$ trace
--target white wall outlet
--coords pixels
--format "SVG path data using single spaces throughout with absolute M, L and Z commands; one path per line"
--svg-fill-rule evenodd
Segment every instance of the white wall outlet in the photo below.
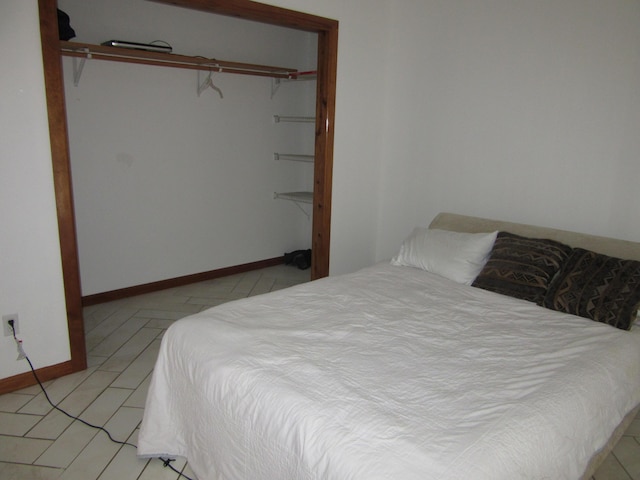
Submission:
M 14 325 L 15 333 L 18 334 L 19 332 L 19 318 L 17 313 L 13 313 L 15 314 L 11 314 L 3 315 L 2 318 L 4 336 L 13 336 L 14 333 L 9 324 L 9 321 L 12 320 L 14 321 Z

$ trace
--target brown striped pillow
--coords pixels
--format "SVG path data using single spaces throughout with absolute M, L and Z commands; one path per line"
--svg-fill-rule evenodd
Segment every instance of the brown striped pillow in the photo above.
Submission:
M 616 258 L 582 249 L 576 247 L 550 286 L 543 303 L 545 307 L 602 322 L 627 331 L 634 322 L 640 303 L 640 262 Z
M 536 303 L 541 306 L 549 285 L 563 263 L 570 255 L 572 248 L 567 245 L 552 240 L 523 237 L 506 232 L 499 232 L 487 262 L 482 270 L 473 283 L 473 286 Z

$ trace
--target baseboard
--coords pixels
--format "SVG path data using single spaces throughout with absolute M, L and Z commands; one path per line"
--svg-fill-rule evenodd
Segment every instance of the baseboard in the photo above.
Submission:
M 37 383 L 31 371 L 20 374 L 0 380 L 0 395 L 22 389 L 36 384 Z M 64 362 L 35 370 L 41 382 L 43 382 L 69 374 L 73 372 L 72 363 L 71 361 Z
M 277 265 L 284 263 L 284 256 L 269 259 L 203 272 L 145 284 L 115 290 L 101 293 L 84 296 L 82 298 L 82 306 L 89 306 L 153 292 L 176 287 L 236 274 L 264 268 Z

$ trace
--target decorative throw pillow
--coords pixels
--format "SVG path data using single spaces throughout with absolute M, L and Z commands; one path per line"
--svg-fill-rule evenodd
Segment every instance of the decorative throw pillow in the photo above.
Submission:
M 640 262 L 621 259 L 576 248 L 550 287 L 544 300 L 545 307 L 602 322 L 627 331 L 634 322 L 640 302 Z
M 397 256 L 392 259 L 391 264 L 419 268 L 442 276 L 462 284 L 470 285 L 483 267 L 497 235 L 497 232 L 487 233 L 466 233 L 416 227 L 409 237 L 404 241 Z
M 553 240 L 523 237 L 506 232 L 499 232 L 488 260 L 485 266 L 473 283 L 473 286 L 536 303 L 541 306 L 549 285 L 563 263 L 569 256 L 572 250 L 569 246 Z

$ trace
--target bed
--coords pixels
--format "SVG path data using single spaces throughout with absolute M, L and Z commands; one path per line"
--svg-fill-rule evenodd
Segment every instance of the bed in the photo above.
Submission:
M 165 333 L 149 390 L 138 445 L 139 457 L 185 456 L 199 480 L 424 479 L 587 479 L 637 413 L 640 402 L 640 325 L 634 324 L 640 290 L 634 279 L 640 275 L 640 244 L 525 225 L 442 213 L 425 229 L 417 229 L 406 239 L 395 258 L 351 274 L 326 278 L 280 291 L 228 303 L 175 322 Z M 591 299 L 582 306 L 571 290 L 586 259 L 610 257 L 628 269 L 614 306 Z M 544 273 L 531 274 L 530 254 L 516 253 L 523 271 L 504 273 L 504 265 L 514 260 L 498 244 L 542 248 L 532 261 L 545 257 Z M 594 319 L 566 312 L 579 307 Z M 465 250 L 462 266 L 456 252 Z M 614 309 L 619 317 L 607 317 Z M 442 262 L 449 255 L 453 263 Z

